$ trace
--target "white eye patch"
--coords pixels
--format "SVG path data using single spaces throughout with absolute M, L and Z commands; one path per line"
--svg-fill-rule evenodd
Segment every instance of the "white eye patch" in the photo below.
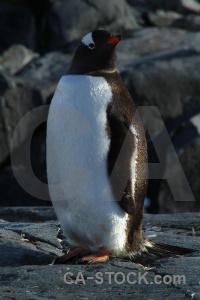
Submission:
M 89 33 L 83 37 L 82 42 L 82 43 L 88 47 L 88 48 L 93 49 L 95 48 L 95 43 L 92 37 L 92 32 Z

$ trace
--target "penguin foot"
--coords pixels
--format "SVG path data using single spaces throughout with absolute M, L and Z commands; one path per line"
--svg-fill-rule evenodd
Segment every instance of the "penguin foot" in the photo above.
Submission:
M 56 257 L 55 264 L 62 264 L 69 260 L 78 256 L 79 256 L 83 257 L 82 256 L 90 254 L 90 251 L 84 249 L 80 247 L 79 247 L 75 249 L 57 258 Z
M 81 260 L 83 261 L 81 262 L 89 262 L 93 263 L 106 262 L 109 260 L 109 252 L 107 250 L 103 249 L 99 250 L 99 252 L 83 256 Z

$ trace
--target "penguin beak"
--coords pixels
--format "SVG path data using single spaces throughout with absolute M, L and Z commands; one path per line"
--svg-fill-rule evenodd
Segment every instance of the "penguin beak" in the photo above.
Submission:
M 121 36 L 120 35 L 116 35 L 116 36 L 109 38 L 107 42 L 106 43 L 108 44 L 115 45 L 119 43 L 121 39 Z

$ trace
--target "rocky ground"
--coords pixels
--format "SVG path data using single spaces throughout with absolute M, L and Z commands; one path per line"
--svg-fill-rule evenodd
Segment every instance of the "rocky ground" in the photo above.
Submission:
M 45 148 L 46 130 L 44 122 L 35 129 L 32 125 L 40 119 L 44 120 L 48 113 L 48 107 L 59 79 L 65 72 L 69 65 L 74 49 L 84 34 L 96 28 L 103 28 L 123 35 L 123 39 L 118 48 L 118 68 L 134 100 L 138 106 L 155 106 L 159 109 L 145 109 L 141 115 L 147 134 L 149 149 L 149 163 L 156 163 L 162 160 L 162 164 L 157 167 L 156 175 L 154 168 L 150 166 L 150 178 L 158 178 L 149 180 L 148 197 L 153 204 L 149 211 L 165 213 L 176 212 L 198 211 L 200 206 L 200 159 L 199 155 L 200 131 L 200 20 L 200 1 L 191 0 L 161 1 L 146 0 L 90 1 L 86 0 L 66 1 L 51 0 L 39 1 L 8 0 L 0 2 L 0 125 L 0 185 L 1 205 L 21 206 L 26 205 L 50 205 L 46 180 Z M 44 184 L 39 186 L 36 181 L 30 179 L 25 150 L 29 141 L 31 145 L 31 162 L 34 174 Z M 45 112 L 29 116 L 25 125 L 19 127 L 14 140 L 13 134 L 19 121 L 31 110 L 45 105 Z M 42 195 L 46 202 L 42 201 L 35 194 L 31 195 L 21 187 L 22 183 Z M 163 128 L 167 128 L 171 141 L 166 141 Z M 159 156 L 154 146 L 157 140 L 162 156 Z M 10 161 L 10 151 L 17 158 L 14 163 Z M 181 164 L 177 164 L 176 152 Z M 189 184 L 189 190 L 185 184 L 185 179 Z M 175 201 L 173 191 L 177 190 L 176 194 Z M 171 178 L 170 186 L 167 179 Z M 16 176 L 21 183 L 16 182 Z M 195 201 L 191 201 L 191 194 Z M 185 173 L 186 179 L 182 178 Z
M 67 243 L 63 236 L 58 231 L 58 224 L 53 209 L 48 207 L 24 207 L 8 208 L 0 207 L 0 279 L 1 283 L 0 290 L 0 299 L 11 300 L 68 299 L 148 299 L 189 300 L 200 299 L 200 271 L 199 267 L 200 261 L 200 213 L 161 215 L 144 215 L 144 234 L 149 236 L 152 240 L 172 245 L 194 249 L 195 252 L 182 256 L 156 256 L 152 254 L 148 254 L 136 257 L 134 261 L 112 257 L 109 262 L 100 264 L 81 264 L 74 261 L 64 265 L 57 265 L 51 264 L 56 257 L 62 255 L 62 250 Z

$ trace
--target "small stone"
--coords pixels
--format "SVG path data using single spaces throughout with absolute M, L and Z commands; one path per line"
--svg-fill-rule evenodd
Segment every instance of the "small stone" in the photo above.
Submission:
M 12 75 L 13 75 L 20 71 L 21 70 L 29 63 L 34 59 L 40 56 L 39 55 L 39 54 L 34 52 L 31 50 L 22 45 L 12 45 L 9 49 L 3 52 L 0 57 L 0 70 L 3 70 L 7 72 Z

